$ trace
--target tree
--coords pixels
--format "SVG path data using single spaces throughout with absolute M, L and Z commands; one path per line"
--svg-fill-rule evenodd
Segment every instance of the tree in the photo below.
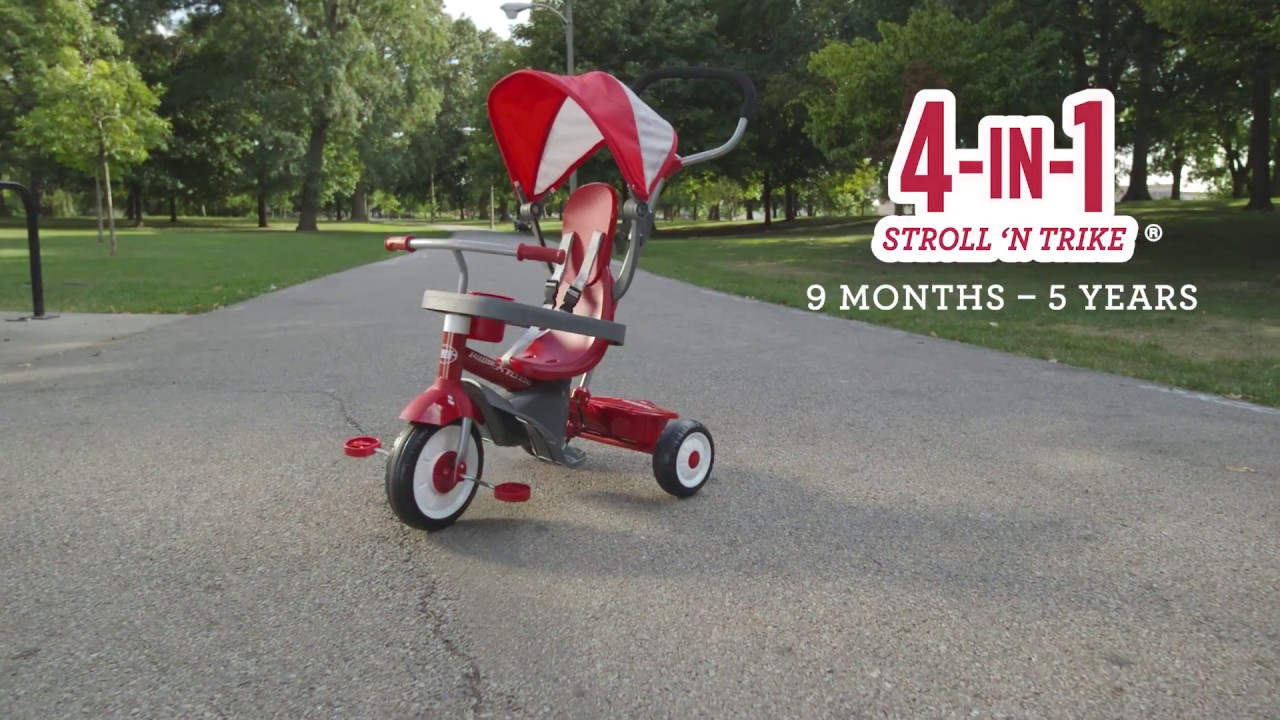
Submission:
M 110 27 L 120 41 L 121 57 L 131 60 L 146 84 L 153 87 L 167 87 L 172 77 L 173 64 L 188 50 L 188 38 L 184 33 L 172 33 L 173 12 L 192 4 L 189 0 L 95 0 L 92 14 L 100 25 Z M 158 187 L 171 188 L 165 149 L 159 148 L 144 161 L 120 176 L 121 185 L 126 188 L 126 215 L 138 228 L 144 224 L 148 193 Z M 162 97 L 158 113 L 167 119 L 172 119 L 174 107 Z
M 1139 17 L 1135 22 L 1137 26 L 1134 39 L 1137 47 L 1133 54 L 1136 59 L 1132 95 L 1127 123 L 1131 140 L 1132 164 L 1129 175 L 1129 184 L 1120 202 L 1151 200 L 1148 184 L 1149 159 L 1155 138 L 1156 124 L 1163 111 L 1162 97 L 1159 92 L 1160 72 L 1165 63 L 1164 55 L 1169 51 L 1163 30 L 1147 20 L 1139 7 L 1134 10 Z M 1125 98 L 1122 93 L 1117 102 L 1123 102 Z
M 163 143 L 169 124 L 155 113 L 160 98 L 142 80 L 135 66 L 129 60 L 116 57 L 84 57 L 78 49 L 67 47 L 60 54 L 58 63 L 43 74 L 38 106 L 18 122 L 28 144 L 47 147 L 59 161 L 71 168 L 92 173 L 101 172 L 106 196 L 106 210 L 110 231 L 110 252 L 114 257 L 117 249 L 110 169 L 112 161 L 125 167 L 145 161 L 150 149 Z
M 489 87 L 503 74 L 516 68 L 516 60 L 510 53 L 510 43 L 502 40 L 492 33 L 479 31 L 470 20 L 463 18 L 450 23 L 447 33 L 446 57 L 434 81 L 441 97 L 438 109 L 427 122 L 408 127 L 403 142 L 405 149 L 396 159 L 396 171 L 387 186 L 405 196 L 420 197 L 428 200 L 429 212 L 434 215 L 440 197 L 448 197 L 457 202 L 466 181 L 470 165 L 468 158 L 484 152 L 484 148 L 478 147 L 474 135 L 482 135 L 495 155 L 496 151 L 485 114 L 485 100 Z
M 1275 101 L 1274 85 L 1280 61 L 1280 11 L 1273 0 L 1219 0 L 1215 2 L 1196 0 L 1143 0 L 1144 7 L 1154 21 L 1178 37 L 1189 52 L 1197 55 L 1200 62 L 1223 72 L 1224 79 L 1238 77 L 1248 92 L 1251 117 L 1248 146 L 1249 210 L 1270 211 L 1274 209 L 1271 198 L 1272 112 Z
M 31 191 L 40 207 L 45 177 L 57 169 L 56 161 L 45 147 L 30 144 L 21 132 L 19 121 L 40 104 L 39 94 L 49 70 L 58 64 L 65 48 L 79 48 L 88 56 L 118 52 L 119 41 L 108 27 L 95 23 L 86 0 L 6 0 L 0 3 L 0 166 L 29 174 Z
M 1171 200 L 1181 199 L 1181 186 L 1189 165 L 1194 171 L 1209 168 L 1212 173 L 1219 168 L 1217 157 L 1224 145 L 1219 142 L 1217 130 L 1221 126 L 1239 128 L 1240 122 L 1223 123 L 1221 118 L 1239 116 L 1240 96 L 1200 63 L 1195 55 L 1176 47 L 1166 54 L 1166 65 L 1161 71 L 1159 113 L 1153 124 L 1153 162 L 1172 176 Z M 1231 135 L 1233 144 L 1239 133 L 1232 131 Z M 1239 188 L 1242 197 L 1246 187 L 1242 183 Z
M 822 37 L 821 16 L 796 3 L 783 0 L 752 0 L 748 2 L 717 2 L 718 30 L 725 40 L 731 63 L 751 76 L 756 86 L 758 101 L 749 136 L 744 141 L 741 153 L 733 164 L 717 166 L 732 173 L 735 168 L 746 168 L 761 179 L 761 199 L 766 227 L 773 221 L 775 189 L 782 189 L 784 216 L 788 221 L 798 217 L 800 188 L 811 182 L 828 159 L 805 132 L 809 111 L 796 89 L 812 82 L 808 66 L 809 53 Z
M 990 114 L 1041 114 L 1056 117 L 1070 79 L 1056 58 L 1063 38 L 1057 31 L 1036 28 L 1015 18 L 1020 7 L 1010 1 L 999 4 L 977 21 L 961 18 L 940 3 L 930 2 L 914 10 L 904 24 L 879 23 L 879 41 L 863 38 L 832 42 L 811 57 L 810 68 L 817 80 L 803 96 L 810 114 L 806 129 L 817 146 L 833 161 L 854 170 L 867 158 L 879 168 L 880 187 L 887 187 L 887 174 L 916 92 L 931 88 L 949 89 L 957 96 L 957 143 L 962 147 L 975 147 L 979 119 Z
M 273 86 L 292 88 L 293 116 L 305 119 L 305 148 L 302 155 L 302 186 L 297 231 L 314 232 L 327 194 L 347 182 L 328 177 L 324 159 L 347 154 L 329 150 L 329 142 L 342 136 L 354 148 L 364 144 L 366 157 L 395 151 L 383 142 L 403 129 L 400 124 L 416 113 L 413 123 L 432 112 L 431 106 L 437 99 L 433 82 L 443 50 L 445 16 L 438 0 L 407 1 L 397 0 L 289 0 L 285 3 L 226 3 L 217 22 L 228 24 L 228 36 L 249 46 L 272 50 L 259 69 Z

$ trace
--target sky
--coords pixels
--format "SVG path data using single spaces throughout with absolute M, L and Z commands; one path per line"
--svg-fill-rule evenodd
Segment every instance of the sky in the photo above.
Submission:
M 444 5 L 446 12 L 455 18 L 465 16 L 469 17 L 480 29 L 488 29 L 493 31 L 501 37 L 509 37 L 511 26 L 527 19 L 527 13 L 522 15 L 519 21 L 512 21 L 507 19 L 505 13 L 499 8 L 505 0 L 445 0 Z

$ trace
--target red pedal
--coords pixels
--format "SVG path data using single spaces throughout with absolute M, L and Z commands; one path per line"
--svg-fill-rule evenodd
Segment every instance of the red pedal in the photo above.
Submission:
M 344 443 L 344 452 L 347 456 L 355 458 L 363 458 L 372 456 L 381 445 L 380 439 L 372 437 L 363 436 L 351 438 Z
M 494 498 L 502 502 L 517 503 L 529 500 L 531 493 L 531 487 L 527 484 L 512 482 L 500 483 L 494 487 Z

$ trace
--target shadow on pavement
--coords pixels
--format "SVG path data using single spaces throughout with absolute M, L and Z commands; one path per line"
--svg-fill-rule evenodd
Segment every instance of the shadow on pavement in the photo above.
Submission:
M 768 579 L 799 582 L 864 581 L 931 587 L 942 592 L 976 593 L 988 598 L 1004 596 L 1011 601 L 1091 606 L 1116 600 L 1114 584 L 1093 573 L 1081 553 L 1099 542 L 1094 532 L 1030 510 L 969 512 L 963 510 L 889 505 L 879 501 L 856 505 L 791 478 L 739 467 L 721 469 L 701 494 L 685 501 L 634 489 L 630 480 L 610 472 L 619 489 L 584 488 L 573 502 L 591 505 L 618 519 L 614 528 L 549 512 L 536 518 L 466 518 L 431 541 L 442 550 L 500 566 L 577 577 L 677 579 L 688 576 L 713 581 Z

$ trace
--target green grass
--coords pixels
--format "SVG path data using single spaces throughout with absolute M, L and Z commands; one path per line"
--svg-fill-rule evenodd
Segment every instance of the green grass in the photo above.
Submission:
M 425 229 L 421 223 L 385 224 L 321 223 L 321 233 L 293 233 L 294 222 L 280 221 L 268 229 L 257 229 L 251 220 L 191 218 L 172 225 L 163 219 L 152 219 L 147 228 L 118 230 L 118 253 L 109 257 L 109 242 L 98 244 L 95 222 L 81 219 L 51 221 L 41 229 L 41 251 L 47 312 L 134 313 L 201 313 L 329 274 L 388 258 L 380 240 L 387 235 L 411 232 L 420 236 L 447 237 L 446 233 Z M 31 293 L 26 231 L 20 219 L 0 221 L 0 310 L 31 312 Z
M 807 287 L 818 283 L 826 288 L 829 314 L 1176 386 L 1280 407 L 1280 214 L 1244 213 L 1237 204 L 1163 201 L 1119 206 L 1118 213 L 1136 215 L 1141 226 L 1159 222 L 1165 234 L 1158 244 L 1140 240 L 1133 260 L 1123 265 L 1011 264 L 885 264 L 873 257 L 869 242 L 876 218 L 776 223 L 773 229 L 729 227 L 666 230 L 649 243 L 642 266 L 648 270 L 735 294 L 807 309 Z M 948 310 L 841 309 L 841 286 L 915 285 L 921 283 L 1003 285 L 1005 305 L 997 310 Z M 1089 311 L 1077 286 L 1099 284 L 1196 286 L 1197 307 L 1191 311 L 1105 311 L 1105 290 L 1095 311 Z M 1065 285 L 1066 309 L 1047 309 L 1052 284 Z M 1019 301 L 1018 293 L 1036 294 L 1037 301 Z M 1153 288 L 1148 294 L 1153 306 L 1158 298 Z

